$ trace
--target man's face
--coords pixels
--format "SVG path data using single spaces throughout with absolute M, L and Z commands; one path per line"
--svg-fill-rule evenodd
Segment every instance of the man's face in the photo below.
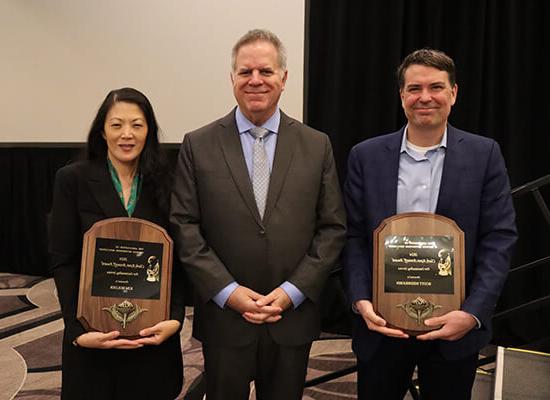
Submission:
M 406 69 L 404 76 L 404 86 L 400 91 L 401 102 L 408 121 L 409 125 L 416 128 L 444 128 L 452 107 L 455 103 L 458 89 L 457 85 L 451 86 L 447 72 L 428 66 L 413 64 Z
M 231 75 L 234 95 L 241 110 L 246 117 L 256 125 L 261 125 L 272 116 L 275 111 L 287 78 L 287 71 L 283 71 L 279 66 L 277 49 L 269 42 L 265 41 L 257 41 L 240 47 L 235 60 L 235 69 Z

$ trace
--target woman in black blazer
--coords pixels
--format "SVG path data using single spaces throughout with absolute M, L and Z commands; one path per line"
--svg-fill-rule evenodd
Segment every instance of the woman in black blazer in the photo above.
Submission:
M 183 366 L 179 335 L 184 315 L 183 296 L 179 268 L 174 268 L 171 313 L 171 318 L 141 332 L 142 338 L 132 340 L 119 338 L 119 332 L 87 332 L 76 318 L 83 234 L 97 221 L 111 217 L 130 216 L 148 220 L 166 228 L 168 223 L 170 179 L 161 157 L 156 119 L 151 104 L 145 96 L 135 89 L 125 88 L 110 92 L 100 107 L 89 132 L 87 146 L 87 160 L 65 166 L 57 172 L 52 210 L 49 248 L 51 267 L 58 293 L 65 325 L 62 360 L 62 399 L 92 399 L 96 400 L 121 399 L 174 399 L 180 392 L 183 381 Z

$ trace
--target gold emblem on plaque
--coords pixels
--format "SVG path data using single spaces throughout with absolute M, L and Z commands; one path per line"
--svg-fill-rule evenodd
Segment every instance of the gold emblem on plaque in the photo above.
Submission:
M 425 299 L 419 296 L 417 298 L 409 302 L 404 304 L 399 304 L 395 306 L 402 309 L 403 309 L 407 315 L 416 321 L 418 325 L 423 324 L 424 320 L 428 318 L 432 315 L 434 310 L 443 307 L 439 305 L 436 305 Z
M 102 310 L 108 312 L 111 316 L 114 319 L 121 324 L 123 328 L 126 328 L 127 323 L 129 323 L 137 319 L 140 314 L 149 310 L 147 309 L 143 309 L 127 300 L 125 300 L 118 304 L 114 304 L 111 306 L 102 308 Z

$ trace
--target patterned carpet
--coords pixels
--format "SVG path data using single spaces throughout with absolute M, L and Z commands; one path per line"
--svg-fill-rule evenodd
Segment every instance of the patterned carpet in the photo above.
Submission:
M 55 291 L 53 280 L 40 277 L 25 276 L 0 273 L 0 400 L 8 399 L 23 400 L 51 400 L 59 398 L 60 387 L 61 344 L 63 325 Z M 353 366 L 356 360 L 350 350 L 349 340 L 336 337 L 326 337 L 313 344 L 307 379 L 314 379 L 326 373 Z M 186 320 L 181 335 L 184 363 L 185 386 L 178 399 L 191 398 L 189 388 L 199 386 L 203 365 L 200 343 L 191 337 L 193 311 L 190 307 L 186 313 Z M 355 399 L 355 373 L 305 389 L 304 399 L 326 400 Z M 255 397 L 252 389 L 251 400 Z
M 26 276 L 0 273 L 0 400 L 53 400 L 59 398 L 60 388 L 61 343 L 63 326 L 53 280 L 40 277 Z M 308 382 L 328 373 L 352 367 L 355 363 L 355 357 L 351 351 L 349 339 L 336 336 L 325 335 L 312 346 L 307 377 Z M 189 307 L 186 311 L 186 319 L 181 335 L 185 383 L 182 393 L 178 396 L 179 400 L 202 400 L 201 387 L 201 376 L 203 369 L 201 345 L 191 337 L 193 310 Z M 303 400 L 340 400 L 356 398 L 356 374 L 352 373 L 324 383 L 315 384 L 305 389 Z M 491 398 L 492 375 L 478 369 L 472 400 L 487 400 Z M 255 400 L 254 390 L 252 386 L 250 400 Z M 411 400 L 412 396 L 408 393 L 404 400 Z

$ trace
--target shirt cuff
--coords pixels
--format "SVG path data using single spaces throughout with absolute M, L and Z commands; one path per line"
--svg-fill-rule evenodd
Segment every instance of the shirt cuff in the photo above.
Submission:
M 480 329 L 482 325 L 480 320 L 473 314 L 470 313 L 470 314 L 475 320 L 477 324 L 477 326 L 473 329 Z
M 229 297 L 238 287 L 239 286 L 237 282 L 233 281 L 224 288 L 213 297 L 212 300 L 222 309 L 224 309 L 226 303 Z
M 284 281 L 280 286 L 290 298 L 292 302 L 295 309 L 301 305 L 305 299 L 306 298 L 304 294 L 293 284 L 288 281 Z

